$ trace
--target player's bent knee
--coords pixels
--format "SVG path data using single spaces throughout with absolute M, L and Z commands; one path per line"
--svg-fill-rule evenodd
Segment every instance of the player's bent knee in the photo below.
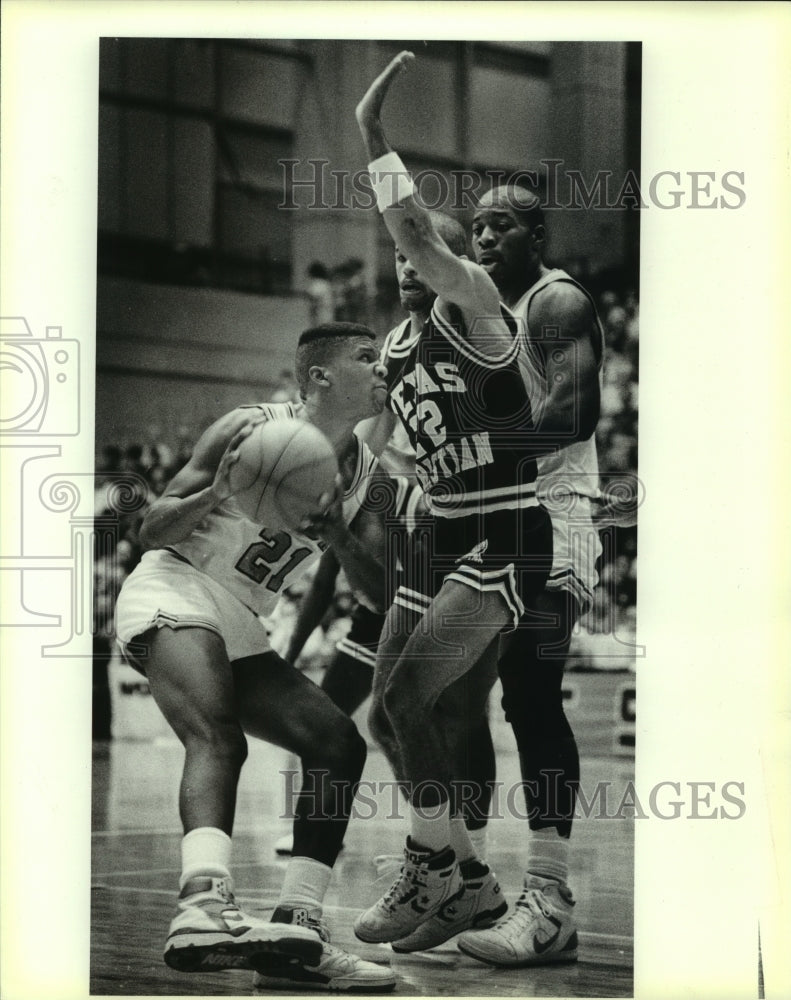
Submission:
M 216 759 L 222 759 L 240 769 L 248 755 L 248 746 L 246 738 L 238 723 L 230 720 L 226 722 L 217 722 L 213 724 L 209 722 L 193 727 L 182 738 L 187 753 L 209 753 Z
M 367 744 L 350 718 L 333 728 L 332 732 L 317 747 L 316 759 L 322 767 L 326 767 L 333 773 L 340 773 L 352 777 L 361 775 L 367 756 Z
M 383 695 L 383 704 L 388 720 L 396 733 L 403 733 L 415 728 L 422 730 L 428 723 L 428 717 L 437 699 L 426 695 L 417 687 L 404 678 L 391 678 L 385 687 Z
M 504 685 L 501 703 L 506 721 L 513 727 L 515 732 L 524 732 L 528 739 L 535 722 L 542 720 L 536 718 L 536 714 L 527 697 L 526 692 L 519 688 L 515 689 Z

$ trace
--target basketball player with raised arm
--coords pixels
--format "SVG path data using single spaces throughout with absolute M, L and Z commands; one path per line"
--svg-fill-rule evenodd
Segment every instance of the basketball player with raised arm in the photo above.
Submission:
M 153 697 L 186 750 L 179 801 L 183 832 L 179 902 L 164 949 L 167 965 L 182 971 L 255 968 L 254 986 L 266 988 L 386 991 L 396 984 L 391 971 L 331 946 L 322 917 L 322 903 L 343 838 L 366 755 L 365 744 L 351 721 L 319 688 L 271 650 L 260 617 L 270 613 L 282 590 L 331 546 L 357 595 L 380 611 L 385 602 L 382 519 L 364 502 L 367 488 L 376 481 L 375 457 L 352 431 L 357 422 L 380 411 L 387 391 L 372 332 L 364 326 L 342 322 L 309 329 L 300 336 L 295 366 L 302 402 L 241 406 L 218 420 L 199 438 L 192 457 L 146 514 L 140 536 L 148 550 L 121 590 L 116 613 L 117 636 L 131 662 L 147 676 Z M 234 901 L 230 874 L 231 840 L 238 778 L 247 753 L 246 733 L 286 749 L 302 758 L 303 785 L 295 809 L 294 850 L 271 922 L 246 914 Z M 322 497 L 322 506 L 296 529 L 280 522 L 264 525 L 249 521 L 235 504 L 229 477 L 241 444 L 257 422 L 295 417 L 308 421 L 325 434 L 337 456 L 341 476 L 335 495 Z
M 399 951 L 432 946 L 442 940 L 438 927 L 464 900 L 464 880 L 457 858 L 471 850 L 464 824 L 450 800 L 453 768 L 443 731 L 442 695 L 477 664 L 503 631 L 515 627 L 524 611 L 524 600 L 543 588 L 551 563 L 551 524 L 535 495 L 536 461 L 531 449 L 533 426 L 529 400 L 519 369 L 517 327 L 485 269 L 454 253 L 437 232 L 431 217 L 415 200 L 411 180 L 384 135 L 379 113 L 391 83 L 414 56 L 401 52 L 371 86 L 356 110 L 379 208 L 398 249 L 437 296 L 429 316 L 391 384 L 388 404 L 398 415 L 416 452 L 416 472 L 433 518 L 429 548 L 417 549 L 422 558 L 412 560 L 388 617 L 377 658 L 375 685 L 396 738 L 404 771 L 410 783 L 410 826 L 401 873 L 387 893 L 355 922 L 355 934 L 364 941 L 391 941 Z M 420 619 L 418 628 L 405 628 L 404 611 Z M 430 944 L 420 931 L 431 923 Z
M 474 257 L 493 279 L 503 300 L 520 320 L 520 362 L 538 433 L 559 444 L 538 457 L 538 493 L 553 522 L 553 564 L 545 589 L 527 602 L 527 612 L 519 628 L 501 638 L 499 664 L 505 712 L 516 738 L 527 808 L 526 868 L 522 894 L 508 916 L 492 930 L 464 933 L 457 943 L 464 952 L 491 965 L 514 966 L 569 960 L 576 956 L 574 901 L 568 886 L 570 836 L 580 772 L 577 744 L 563 707 L 562 678 L 574 623 L 590 607 L 598 577 L 595 564 L 602 550 L 594 517 L 600 499 L 598 463 L 594 433 L 599 414 L 603 334 L 591 296 L 563 270 L 544 265 L 545 222 L 538 197 L 522 187 L 495 187 L 481 198 L 472 223 Z
M 486 857 L 486 831 L 496 764 L 487 714 L 488 695 L 496 679 L 496 655 L 490 655 L 475 667 L 475 674 L 444 694 L 445 732 L 456 752 L 456 779 L 465 784 L 464 818 L 476 855 L 461 859 L 468 897 L 454 925 L 460 930 L 472 926 L 486 926 L 507 908 L 495 877 L 480 861 Z M 388 582 L 395 592 L 398 576 L 398 549 L 404 555 L 415 531 L 425 524 L 425 505 L 415 477 L 415 452 L 405 430 L 393 411 L 386 406 L 379 415 L 362 422 L 356 430 L 379 458 L 379 466 L 392 477 L 392 497 L 381 496 L 388 534 Z M 348 715 L 353 715 L 371 693 L 377 649 L 385 619 L 360 603 L 353 613 L 350 632 L 337 643 L 337 649 L 324 674 L 321 686 Z M 436 295 L 423 281 L 403 253 L 395 247 L 395 268 L 401 306 L 409 315 L 386 336 L 380 357 L 388 372 L 388 384 L 392 383 L 429 317 Z M 294 663 L 308 638 L 325 613 L 334 593 L 338 563 L 330 549 L 323 558 L 302 603 L 286 654 L 287 661 Z M 398 777 L 403 780 L 396 744 L 377 691 L 370 728 Z M 461 223 L 440 212 L 431 212 L 434 227 L 455 254 L 464 255 L 467 241 Z M 381 855 L 374 859 L 380 878 L 399 870 L 403 855 Z M 290 835 L 276 844 L 277 853 L 290 853 Z

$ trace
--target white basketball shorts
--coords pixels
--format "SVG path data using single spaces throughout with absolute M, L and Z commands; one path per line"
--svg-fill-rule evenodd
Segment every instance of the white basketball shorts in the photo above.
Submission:
M 168 628 L 201 627 L 217 633 L 223 640 L 230 661 L 268 652 L 270 647 L 265 627 L 256 615 L 216 581 L 166 550 L 160 549 L 145 553 L 141 561 L 124 583 L 117 602 L 115 619 L 117 640 L 128 659 L 139 668 L 145 669 L 145 655 L 129 649 L 133 640 L 153 628 Z

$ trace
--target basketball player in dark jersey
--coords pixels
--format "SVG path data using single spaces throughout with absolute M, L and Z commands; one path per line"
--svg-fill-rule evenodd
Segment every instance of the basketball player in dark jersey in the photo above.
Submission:
M 551 524 L 536 497 L 537 460 L 531 445 L 533 426 L 530 403 L 519 368 L 517 326 L 503 306 L 495 286 L 482 267 L 454 254 L 435 230 L 431 217 L 414 199 L 411 181 L 384 136 L 379 112 L 391 82 L 413 57 L 402 52 L 374 82 L 356 110 L 379 206 L 396 247 L 437 295 L 428 321 L 390 386 L 389 403 L 404 425 L 416 452 L 416 469 L 433 521 L 422 542 L 412 548 L 406 575 L 388 619 L 376 663 L 384 708 L 397 739 L 404 772 L 410 780 L 410 828 L 401 875 L 384 897 L 357 919 L 354 932 L 364 941 L 391 941 L 399 951 L 439 944 L 439 923 L 463 901 L 464 881 L 457 859 L 471 851 L 464 824 L 451 805 L 452 764 L 443 734 L 445 719 L 439 705 L 444 694 L 478 662 L 503 631 L 515 627 L 524 611 L 524 600 L 543 589 L 551 563 Z M 437 926 L 437 935 L 420 933 L 430 923 Z M 404 621 L 404 610 L 414 618 L 412 623 Z
M 474 678 L 467 676 L 457 692 L 452 690 L 445 698 L 447 736 L 451 725 L 456 726 L 457 779 L 464 781 L 464 816 L 477 859 L 485 859 L 488 815 L 497 768 L 487 714 L 488 695 L 496 679 L 496 649 L 476 667 Z M 389 584 L 393 584 L 398 573 L 395 547 L 405 553 L 416 527 L 425 520 L 425 505 L 415 475 L 415 451 L 396 414 L 386 406 L 379 415 L 362 422 L 356 430 L 379 458 L 379 467 L 393 478 L 393 497 L 386 502 L 385 514 L 392 557 L 388 561 Z M 353 612 L 350 633 L 339 641 L 320 685 L 341 709 L 351 716 L 371 693 L 377 649 L 385 619 L 359 604 Z M 386 336 L 379 359 L 387 369 L 387 385 L 392 385 L 430 315 L 437 294 L 423 282 L 409 261 L 398 250 L 394 255 L 400 302 L 408 316 Z M 293 663 L 325 613 L 333 596 L 338 565 L 330 550 L 324 557 L 303 600 L 285 657 Z M 467 910 L 458 914 L 458 931 L 470 926 L 487 926 L 492 913 L 505 911 L 499 886 L 483 864 L 468 866 L 471 890 Z M 399 766 L 392 731 L 377 695 L 369 724 L 373 735 L 397 772 Z M 467 248 L 463 228 L 457 221 L 440 212 L 432 212 L 431 217 L 440 236 L 459 255 Z M 401 855 L 380 855 L 374 860 L 380 877 L 400 867 Z M 286 835 L 275 846 L 277 853 L 290 854 L 291 838 Z M 457 720 L 446 708 L 451 697 L 464 716 Z

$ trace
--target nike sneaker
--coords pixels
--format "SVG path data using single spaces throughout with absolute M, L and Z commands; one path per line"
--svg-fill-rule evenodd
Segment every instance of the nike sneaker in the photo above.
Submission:
M 389 968 L 370 961 L 366 961 L 331 944 L 328 930 L 321 918 L 321 911 L 298 907 L 278 907 L 272 917 L 273 924 L 284 926 L 303 927 L 309 929 L 322 946 L 320 958 L 315 962 L 308 962 L 296 957 L 271 954 L 256 963 L 258 968 L 253 981 L 254 995 L 263 995 L 272 990 L 320 990 L 362 993 L 367 994 L 388 992 L 394 989 L 397 980 Z
M 321 954 L 321 943 L 307 927 L 273 925 L 268 921 L 250 916 L 239 907 L 233 896 L 231 878 L 199 876 L 189 880 L 180 893 L 177 913 L 171 923 L 164 953 L 164 960 L 169 967 L 181 972 L 214 971 L 225 969 L 256 969 L 259 958 L 266 954 L 275 954 L 307 961 L 318 961 Z
M 402 867 L 396 879 L 381 899 L 356 919 L 353 930 L 359 939 L 371 943 L 397 941 L 409 935 L 463 891 L 463 879 L 453 851 L 450 847 L 434 852 L 416 848 L 411 838 L 407 838 Z
M 506 918 L 491 929 L 464 932 L 458 939 L 458 947 L 465 954 L 482 962 L 499 967 L 517 967 L 577 961 L 578 938 L 573 912 L 575 903 L 571 892 L 565 884 L 533 875 L 526 875 L 523 892 Z

